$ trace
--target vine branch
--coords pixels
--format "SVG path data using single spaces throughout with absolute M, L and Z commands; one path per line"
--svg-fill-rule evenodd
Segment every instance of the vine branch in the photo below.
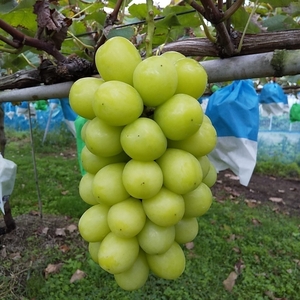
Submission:
M 56 60 L 61 62 L 65 60 L 67 58 L 59 52 L 55 47 L 54 45 L 26 35 L 21 32 L 10 25 L 8 24 L 4 21 L 0 19 L 0 28 L 12 36 L 13 40 L 13 42 L 9 44 L 11 46 L 17 49 L 21 48 L 25 45 L 31 47 L 47 52 L 49 55 L 53 56 Z

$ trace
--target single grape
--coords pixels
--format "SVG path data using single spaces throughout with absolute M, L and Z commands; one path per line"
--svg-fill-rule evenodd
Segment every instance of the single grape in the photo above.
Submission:
M 137 258 L 131 268 L 121 273 L 115 274 L 114 277 L 118 285 L 123 289 L 127 291 L 131 291 L 136 290 L 142 287 L 146 282 L 148 278 L 149 272 L 149 268 L 145 253 L 144 253 L 141 249 Z
M 138 235 L 137 237 L 141 248 L 148 254 L 160 254 L 166 252 L 170 248 L 174 241 L 175 237 L 175 226 L 160 226 L 154 223 L 149 219 L 147 218 L 145 225 Z
M 215 147 L 217 143 L 217 134 L 215 129 L 210 123 L 206 122 L 202 122 L 200 127 L 194 134 L 190 136 L 185 139 L 177 141 L 168 140 L 168 148 L 176 148 L 184 150 L 189 152 L 197 157 L 203 156 L 211 152 Z
M 82 200 L 90 205 L 100 204 L 99 203 L 97 199 L 92 192 L 92 186 L 95 175 L 90 173 L 85 173 L 82 177 L 79 184 L 79 194 Z
M 204 183 L 210 188 L 214 185 L 217 179 L 217 172 L 215 167 L 210 161 L 210 166 L 209 170 L 207 174 L 203 179 L 203 183 Z
M 109 210 L 109 206 L 102 204 L 98 204 L 91 207 L 87 210 L 83 214 L 80 219 L 78 225 L 79 232 L 83 239 L 88 242 L 98 242 L 103 240 L 110 231 L 107 221 L 107 215 Z
M 138 92 L 130 85 L 120 81 L 109 81 L 102 84 L 96 91 L 94 96 L 93 107 L 96 116 L 103 120 L 108 124 L 114 126 L 123 126 L 128 124 L 132 122 L 138 118 L 142 114 L 144 107 L 142 99 Z
M 197 100 L 192 97 L 188 95 L 182 94 L 176 94 L 161 105 L 156 108 L 154 112 L 154 119 L 158 124 L 167 138 L 173 140 L 182 140 L 187 138 L 197 132 L 202 124 L 203 118 L 203 111 L 201 106 Z
M 84 146 L 81 152 L 81 159 L 82 165 L 85 171 L 92 174 L 96 174 L 99 170 L 106 166 L 110 164 L 122 162 L 127 162 L 131 159 L 130 158 L 126 153 L 122 151 L 122 152 L 116 155 L 108 157 L 104 157 L 102 156 L 96 155 L 89 151 L 89 149 L 85 146 Z
M 168 148 L 164 154 L 157 161 L 162 170 L 163 174 L 164 186 L 175 193 L 180 194 L 184 194 L 196 188 L 201 183 L 202 179 L 202 170 L 199 161 L 191 154 L 183 150 L 178 149 Z
M 97 69 L 102 78 L 106 81 L 115 80 L 121 81 L 126 83 L 132 85 L 133 77 L 133 73 L 136 67 L 142 60 L 140 55 L 138 51 L 134 45 L 130 41 L 123 37 L 118 36 L 109 39 L 102 45 L 97 49 L 95 57 L 95 61 Z
M 152 255 L 146 253 L 147 260 L 151 271 L 159 277 L 172 280 L 176 279 L 184 272 L 185 268 L 185 257 L 184 253 L 182 249 L 178 243 L 174 242 L 172 245 L 165 253 Z
M 123 171 L 122 178 L 124 186 L 127 192 L 133 197 L 140 199 L 146 199 L 155 196 L 160 190 L 163 184 L 163 174 L 161 169 L 158 164 L 154 161 L 146 161 L 148 162 L 134 160 L 130 160 L 126 165 Z
M 180 244 L 184 244 L 193 241 L 196 236 L 197 236 L 199 228 L 198 220 L 194 217 L 195 218 L 182 218 L 175 226 L 175 241 Z
M 172 96 L 173 96 L 177 87 L 177 74 L 175 66 L 173 62 L 162 56 L 153 56 L 147 58 L 140 63 L 136 68 L 133 74 L 133 85 L 138 92 L 141 96 L 143 100 L 145 105 L 153 107 L 160 105 Z
M 71 87 L 69 94 L 69 102 L 71 107 L 78 115 L 87 119 L 94 119 L 95 115 L 92 104 L 94 98 L 94 94 L 96 90 L 104 81 L 103 79 L 92 77 L 86 77 L 76 80 Z
M 122 127 L 111 126 L 102 120 L 97 117 L 90 121 L 86 129 L 85 138 L 86 147 L 87 147 L 89 151 L 96 155 L 106 157 L 114 156 L 121 153 L 123 150 L 120 142 L 120 138 Z
M 94 262 L 98 263 L 98 252 L 100 247 L 100 243 L 102 242 L 90 242 L 88 245 L 88 250 L 91 257 Z
M 148 218 L 154 223 L 160 226 L 173 226 L 183 217 L 184 213 L 184 201 L 182 196 L 171 191 L 164 187 L 161 188 L 161 189 L 154 197 L 142 200 L 143 207 Z
M 167 51 L 162 54 L 162 56 L 173 62 L 174 64 L 179 60 L 183 58 L 187 58 L 184 55 L 176 51 Z
M 101 268 L 108 272 L 112 274 L 118 274 L 125 271 L 129 270 L 133 265 L 137 258 L 139 253 L 139 245 L 136 237 L 128 238 L 122 238 L 118 236 L 111 231 L 101 242 L 98 254 L 98 261 Z
M 184 217 L 187 218 L 199 217 L 203 215 L 207 212 L 210 207 L 212 203 L 212 193 L 210 189 L 205 183 L 201 183 L 196 189 L 190 192 L 183 195 L 184 200 L 185 204 L 185 210 Z
M 187 94 L 197 99 L 201 97 L 206 89 L 207 81 L 207 74 L 204 68 L 195 60 L 191 58 L 184 58 L 177 61 L 175 65 L 177 71 L 178 77 L 178 83 L 176 91 L 176 94 L 180 93 Z
M 115 164 L 110 164 L 104 167 L 97 172 L 94 178 L 92 185 L 92 190 L 93 194 L 99 202 L 111 206 L 126 199 L 130 197 L 129 193 L 126 190 L 123 184 L 122 178 L 122 174 L 126 163 L 113 163 Z
M 109 209 L 108 216 L 108 224 L 112 232 L 116 234 L 117 236 L 125 238 L 130 238 L 135 236 L 141 231 L 144 226 L 146 221 L 146 217 L 141 201 L 137 199 L 131 197 L 127 199 L 114 205 Z
M 156 159 L 160 157 L 165 151 L 167 147 L 167 140 L 164 134 L 159 126 L 156 122 L 149 118 L 142 117 L 125 126 L 123 130 L 120 138 L 121 144 L 125 152 L 131 157 L 136 160 L 145 161 L 151 161 Z

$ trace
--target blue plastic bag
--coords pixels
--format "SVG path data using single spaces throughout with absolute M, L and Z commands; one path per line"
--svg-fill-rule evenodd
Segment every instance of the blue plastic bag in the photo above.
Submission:
M 284 92 L 280 85 L 275 82 L 272 82 L 265 84 L 262 89 L 259 96 L 259 101 L 261 105 L 260 109 L 261 111 L 262 116 L 269 116 L 273 115 L 278 116 L 289 112 L 289 109 L 287 97 Z
M 257 142 L 259 126 L 259 101 L 258 96 L 254 88 L 251 80 L 235 81 L 231 84 L 215 92 L 209 99 L 206 111 L 207 116 L 209 117 L 217 132 L 217 143 L 216 147 L 208 156 L 218 171 L 230 169 L 239 177 L 240 183 L 246 186 L 249 184 L 256 163 L 257 149 Z

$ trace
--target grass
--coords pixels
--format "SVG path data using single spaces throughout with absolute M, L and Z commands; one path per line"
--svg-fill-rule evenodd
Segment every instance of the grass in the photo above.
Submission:
M 144 287 L 137 291 L 127 292 L 119 288 L 111 275 L 101 270 L 99 266 L 92 261 L 87 251 L 87 247 L 78 234 L 68 234 L 62 239 L 58 239 L 53 247 L 44 247 L 42 252 L 38 240 L 39 236 L 34 235 L 25 240 L 26 250 L 19 261 L 3 260 L 1 267 L 5 274 L 2 281 L 0 271 L 0 287 L 11 286 L 15 279 L 11 275 L 24 276 L 22 284 L 11 293 L 6 293 L 5 300 L 18 299 L 44 299 L 48 300 L 63 299 L 104 299 L 111 300 L 116 299 L 127 300 L 143 299 L 180 300 L 201 299 L 223 300 L 274 299 L 278 298 L 299 299 L 300 291 L 299 281 L 300 275 L 300 219 L 276 213 L 269 206 L 248 207 L 242 198 L 222 202 L 214 201 L 209 212 L 199 219 L 199 233 L 195 240 L 193 250 L 184 249 L 187 258 L 185 273 L 178 279 L 173 281 L 163 280 L 151 275 Z M 88 207 L 79 199 L 78 184 L 81 177 L 76 156 L 76 147 L 73 137 L 62 133 L 48 137 L 46 144 L 41 145 L 41 133 L 34 131 L 38 179 L 44 214 L 66 215 L 76 220 Z M 18 175 L 11 201 L 14 216 L 38 210 L 38 201 L 32 161 L 30 138 L 26 133 L 9 132 L 9 141 L 6 153 L 6 157 L 15 161 L 18 165 Z M 224 288 L 223 282 L 233 270 L 238 275 L 231 293 Z M 59 272 L 45 277 L 44 271 L 48 264 L 55 264 L 64 263 Z M 71 284 L 69 280 L 77 268 L 87 273 L 86 277 Z M 18 267 L 21 263 L 25 266 L 22 275 Z M 60 251 L 63 244 L 69 251 Z M 267 171 L 268 167 L 262 167 L 261 171 Z

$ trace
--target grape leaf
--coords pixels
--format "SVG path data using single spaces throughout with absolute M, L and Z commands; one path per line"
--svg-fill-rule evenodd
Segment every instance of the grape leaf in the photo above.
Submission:
M 111 30 L 110 31 L 107 37 L 108 39 L 113 37 L 116 36 L 121 36 L 126 38 L 129 39 L 133 37 L 135 33 L 133 28 L 131 27 L 126 27 L 124 28 L 119 28 L 121 29 L 116 28 Z
M 275 8 L 276 7 L 282 7 L 289 6 L 289 5 L 291 1 L 289 0 L 268 0 L 267 3 L 273 7 Z M 257 2 L 254 0 L 249 0 L 252 2 Z
M 294 2 L 290 3 L 289 7 L 285 8 L 283 8 L 283 11 L 293 17 L 296 17 L 300 15 L 300 2 Z
M 243 32 L 250 15 L 244 8 L 240 7 L 231 17 L 231 20 L 235 30 L 242 32 Z M 257 33 L 258 33 L 261 31 L 259 27 L 257 25 L 250 21 L 250 22 L 247 28 L 246 33 L 252 34 Z
M 3 13 L 4 14 L 9 12 L 14 9 L 17 5 L 17 1 L 15 0 L 2 0 L 0 4 L 0 9 L 1 13 Z
M 163 19 L 161 20 L 156 22 L 156 27 L 166 27 L 170 28 L 174 26 L 181 26 L 181 25 L 177 17 L 174 13 L 172 13 L 168 15 Z
M 263 26 L 268 28 L 268 31 L 275 31 L 291 29 L 295 29 L 300 28 L 300 26 L 294 21 L 292 17 L 283 15 L 275 15 L 275 16 L 265 19 L 262 24 L 263 24 Z
M 144 19 L 146 19 L 147 15 L 147 5 L 144 3 L 140 4 L 134 4 L 129 7 L 128 10 L 132 17 L 135 17 L 141 20 Z M 154 15 L 159 15 L 160 13 L 160 11 L 156 8 L 154 6 L 153 11 Z

